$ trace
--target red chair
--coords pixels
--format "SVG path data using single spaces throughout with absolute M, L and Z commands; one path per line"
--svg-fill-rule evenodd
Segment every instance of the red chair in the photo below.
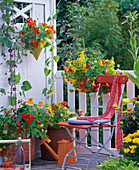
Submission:
M 62 167 L 62 170 L 66 169 L 65 168 L 65 164 L 67 157 L 71 157 L 88 160 L 87 169 L 88 170 L 91 159 L 92 161 L 93 156 L 97 164 L 96 158 L 97 154 L 100 153 L 103 148 L 113 156 L 118 156 L 110 150 L 107 146 L 108 143 L 111 139 L 113 135 L 115 128 L 116 130 L 116 136 L 118 137 L 116 140 L 116 148 L 118 149 L 122 147 L 122 131 L 119 127 L 119 123 L 120 117 L 119 119 L 118 113 L 122 103 L 122 95 L 124 90 L 125 84 L 128 80 L 128 76 L 124 75 L 99 75 L 97 78 L 97 83 L 99 83 L 99 87 L 97 92 L 95 102 L 97 98 L 100 91 L 101 83 L 111 83 L 112 85 L 111 90 L 107 104 L 106 111 L 100 116 L 92 117 L 94 116 L 88 116 L 80 117 L 69 119 L 69 121 L 67 122 L 61 122 L 57 125 L 64 126 L 69 134 L 75 141 L 75 146 L 69 152 L 65 157 Z M 112 129 L 111 134 L 107 141 L 103 144 L 102 144 L 94 138 L 93 133 L 93 128 L 97 128 L 95 127 L 111 127 Z M 92 154 L 90 158 L 74 156 L 70 155 L 71 152 L 81 145 L 86 149 Z M 88 135 L 89 134 L 91 138 L 99 147 L 98 151 L 94 154 L 90 147 L 89 149 L 84 142 Z M 70 130 L 68 129 L 72 128 L 85 129 L 87 133 L 79 140 L 71 134 Z M 113 117 L 114 115 L 114 121 L 110 121 Z M 94 105 L 93 107 L 99 107 L 98 105 Z M 108 125 L 107 122 L 111 122 Z

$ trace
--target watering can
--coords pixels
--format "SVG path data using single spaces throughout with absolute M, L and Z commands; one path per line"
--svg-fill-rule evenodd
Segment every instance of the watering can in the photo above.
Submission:
M 66 155 L 74 146 L 74 141 L 72 140 L 68 140 L 70 141 L 63 139 L 59 141 L 58 142 L 58 148 L 57 155 L 54 151 L 46 142 L 47 140 L 48 139 L 44 138 L 40 140 L 39 145 L 42 145 L 43 144 L 47 149 L 56 161 L 57 164 L 63 164 L 64 159 Z M 66 163 L 64 164 L 70 164 L 75 163 L 77 162 L 77 158 L 68 157 L 66 160 Z M 71 153 L 71 155 L 76 156 L 76 151 L 79 147 Z

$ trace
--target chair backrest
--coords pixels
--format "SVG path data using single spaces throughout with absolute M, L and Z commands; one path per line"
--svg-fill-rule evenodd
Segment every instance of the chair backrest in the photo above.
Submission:
M 98 75 L 97 78 L 97 83 L 111 83 L 112 84 L 113 83 L 113 79 L 116 77 L 114 76 L 118 76 L 116 75 Z M 119 79 L 118 83 L 121 84 L 125 84 L 128 80 L 128 76 L 126 75 L 118 75 L 120 78 Z

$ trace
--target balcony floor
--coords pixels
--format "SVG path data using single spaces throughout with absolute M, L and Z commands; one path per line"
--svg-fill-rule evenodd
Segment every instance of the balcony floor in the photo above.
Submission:
M 32 165 L 31 169 L 34 170 L 61 170 L 62 165 L 58 165 L 57 166 L 56 161 L 50 161 L 44 160 L 40 158 L 36 158 L 32 163 Z M 86 167 L 87 161 L 82 159 L 78 159 L 78 162 L 74 164 L 69 165 L 71 166 L 78 167 L 78 168 L 82 168 L 82 170 L 86 170 Z M 97 157 L 97 161 L 100 162 L 104 162 L 102 161 L 106 160 L 111 158 L 107 155 L 99 154 Z M 90 164 L 89 169 L 90 170 L 99 170 L 98 166 L 97 168 L 94 160 L 93 158 Z M 91 155 L 86 155 L 84 156 L 89 158 L 90 156 Z M 67 168 L 67 170 L 71 170 L 74 168 Z M 77 155 L 80 156 L 82 155 Z

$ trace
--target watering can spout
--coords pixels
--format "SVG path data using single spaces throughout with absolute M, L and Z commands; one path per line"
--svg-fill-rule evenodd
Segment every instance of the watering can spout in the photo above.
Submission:
M 42 145 L 43 144 L 48 150 L 53 157 L 57 162 L 57 164 L 63 164 L 63 161 L 67 153 L 74 147 L 74 143 L 73 140 L 68 141 L 64 139 L 63 139 L 60 141 L 58 141 L 58 149 L 57 153 L 59 154 L 56 154 L 52 148 L 46 143 L 46 138 L 42 139 L 39 143 L 39 145 Z M 73 158 L 69 157 L 70 158 L 67 158 L 66 164 L 69 164 L 77 162 L 77 158 Z M 76 154 L 76 153 L 75 149 L 71 154 L 75 156 Z M 78 149 L 77 147 L 76 151 L 77 149 Z

